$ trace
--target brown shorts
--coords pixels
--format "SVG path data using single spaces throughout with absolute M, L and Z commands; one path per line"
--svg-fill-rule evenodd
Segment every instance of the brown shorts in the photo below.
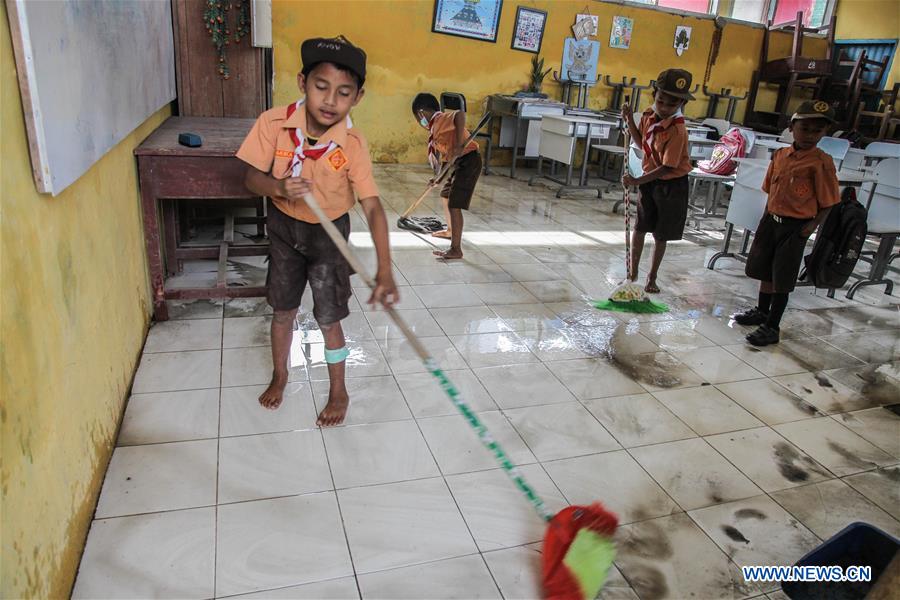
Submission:
M 348 303 L 351 293 L 350 275 L 353 271 L 320 224 L 302 222 L 283 213 L 269 200 L 268 205 L 267 230 L 270 243 L 269 251 L 267 281 L 267 300 L 274 310 L 292 310 L 299 307 L 308 280 L 311 288 L 314 302 L 313 314 L 318 324 L 327 324 L 342 320 L 349 315 Z M 332 222 L 347 240 L 350 232 L 350 216 L 346 214 Z
M 801 236 L 800 231 L 811 219 L 778 217 L 779 223 L 771 213 L 766 213 L 761 220 L 754 236 L 747 260 L 745 271 L 747 276 L 761 281 L 772 282 L 776 293 L 788 293 L 794 290 L 808 239 Z
M 482 160 L 479 151 L 472 151 L 457 159 L 455 167 L 442 189 L 440 196 L 449 199 L 448 204 L 449 208 L 468 210 L 474 190 L 482 169 Z
M 689 190 L 689 183 L 687 175 L 673 179 L 665 180 L 660 179 L 640 186 L 641 197 L 638 206 L 635 230 L 639 232 L 651 232 L 655 240 L 662 241 L 681 240 L 683 235 L 687 214 Z

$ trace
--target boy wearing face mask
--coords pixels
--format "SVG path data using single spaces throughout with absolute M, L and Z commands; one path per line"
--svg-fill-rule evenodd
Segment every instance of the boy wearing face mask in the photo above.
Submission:
M 450 248 L 445 251 L 435 250 L 434 255 L 441 260 L 462 259 L 461 241 L 463 225 L 463 210 L 468 210 L 482 167 L 482 161 L 477 144 L 473 141 L 464 147 L 463 145 L 470 135 L 465 126 L 466 114 L 462 111 L 441 111 L 437 98 L 432 94 L 420 93 L 413 100 L 412 111 L 420 126 L 429 131 L 428 148 L 428 160 L 436 175 L 446 163 L 454 163 L 450 174 L 441 192 L 448 229 L 431 235 L 451 240 Z
M 667 69 L 659 74 L 654 86 L 654 104 L 642 114 L 639 126 L 635 124 L 630 106 L 626 105 L 622 111 L 622 117 L 628 127 L 633 143 L 643 150 L 643 175 L 637 178 L 625 175 L 622 183 L 627 186 L 639 185 L 640 191 L 636 223 L 632 238 L 632 280 L 636 280 L 646 233 L 652 233 L 655 241 L 654 253 L 645 291 L 649 293 L 660 292 L 656 279 L 668 241 L 682 239 L 687 214 L 689 190 L 688 174 L 692 169 L 688 148 L 688 136 L 682 110 L 687 101 L 695 99 L 689 91 L 692 79 L 691 72 L 679 69 Z

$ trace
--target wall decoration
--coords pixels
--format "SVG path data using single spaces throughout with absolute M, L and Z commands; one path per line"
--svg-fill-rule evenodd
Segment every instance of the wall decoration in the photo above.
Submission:
M 629 49 L 633 30 L 633 19 L 619 16 L 614 16 L 610 36 L 610 48 Z
M 674 40 L 674 47 L 677 55 L 681 56 L 686 49 L 688 49 L 692 31 L 692 27 L 682 26 L 677 26 L 676 28 Z
M 514 49 L 534 53 L 539 53 L 547 17 L 547 12 L 523 7 L 519 6 L 517 9 L 515 25 L 511 46 Z
M 576 24 L 586 21 L 587 35 L 592 36 L 596 36 L 598 31 L 599 21 L 599 17 L 589 14 L 576 14 Z
M 433 32 L 464 37 L 485 41 L 496 42 L 497 33 L 502 5 L 502 0 L 435 0 L 432 30 Z
M 566 38 L 565 42 L 561 73 L 560 79 L 564 81 L 585 81 L 592 82 L 596 81 L 597 73 L 600 43 L 598 41 L 586 40 L 579 41 L 575 38 Z

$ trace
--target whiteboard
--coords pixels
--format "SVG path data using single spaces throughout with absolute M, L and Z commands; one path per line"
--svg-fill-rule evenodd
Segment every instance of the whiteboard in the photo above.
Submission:
M 149 117 L 176 97 L 173 24 L 169 0 L 6 0 L 35 181 L 39 192 L 57 195 L 82 175 L 99 159 Z

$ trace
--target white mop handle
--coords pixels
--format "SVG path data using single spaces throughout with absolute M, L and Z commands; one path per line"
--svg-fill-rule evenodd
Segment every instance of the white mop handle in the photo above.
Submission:
M 368 273 L 360 261 L 352 251 L 343 236 L 337 229 L 330 218 L 325 214 L 311 193 L 304 194 L 304 200 L 319 220 L 325 231 L 337 248 L 353 269 L 370 289 L 375 290 L 376 282 Z M 431 359 L 430 354 L 395 310 L 387 306 L 383 306 L 387 313 L 401 331 L 415 351 L 423 361 Z

